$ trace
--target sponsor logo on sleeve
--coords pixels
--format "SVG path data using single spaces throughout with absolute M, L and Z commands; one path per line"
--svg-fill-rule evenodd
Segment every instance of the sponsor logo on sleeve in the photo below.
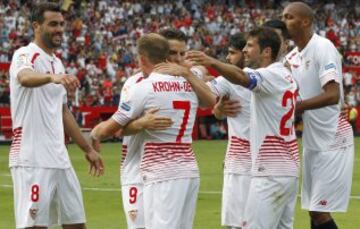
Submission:
M 126 111 L 130 111 L 131 109 L 130 105 L 127 103 L 123 102 L 120 107 L 122 107 L 120 108 Z
M 336 69 L 336 67 L 334 63 L 329 63 L 331 64 L 325 65 L 325 70 L 334 69 Z

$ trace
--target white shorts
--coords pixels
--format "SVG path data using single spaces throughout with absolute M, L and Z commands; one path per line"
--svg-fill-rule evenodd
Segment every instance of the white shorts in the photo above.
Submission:
M 144 186 L 144 200 L 145 222 L 145 229 L 191 229 L 193 223 L 195 212 L 198 190 L 199 192 L 199 178 L 187 178 L 183 179 L 170 180 L 151 184 Z
M 352 178 L 354 159 L 354 146 L 352 145 L 337 150 L 322 152 L 315 152 L 304 149 L 303 156 L 303 175 L 301 199 L 302 204 L 302 208 L 310 211 L 325 212 L 346 212 L 348 207 L 351 191 Z
M 143 191 L 143 184 L 135 184 L 133 185 L 123 185 L 122 188 L 122 197 L 124 210 L 126 217 L 127 221 L 128 229 L 134 229 L 145 228 L 144 215 Z
M 222 203 L 221 222 L 222 226 L 241 227 L 243 219 L 245 208 L 246 203 L 249 189 L 251 177 L 250 176 L 235 174 L 224 174 L 223 188 L 222 197 Z
M 245 210 L 245 215 L 242 227 L 244 229 L 268 229 L 272 228 L 281 229 L 293 229 L 293 223 L 298 183 L 298 177 L 251 177 L 250 190 Z
M 79 182 L 73 168 L 65 169 L 51 169 L 41 168 L 19 167 L 12 167 L 11 170 L 14 192 L 14 201 L 16 224 L 16 228 L 21 228 L 37 226 L 49 227 L 55 225 L 80 224 L 85 222 L 85 216 L 82 196 Z

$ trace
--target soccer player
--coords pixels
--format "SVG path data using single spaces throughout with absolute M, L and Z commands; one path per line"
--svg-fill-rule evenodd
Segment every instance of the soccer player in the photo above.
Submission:
M 228 125 L 228 133 L 229 137 L 224 166 L 224 176 L 222 198 L 222 205 L 221 224 L 229 229 L 241 228 L 242 224 L 247 197 L 250 183 L 251 161 L 249 137 L 250 107 L 250 102 L 251 92 L 247 89 L 241 86 L 231 83 L 223 77 L 219 76 L 208 84 L 216 96 L 221 98 L 214 108 L 213 112 L 216 118 L 221 119 L 228 115 L 227 119 Z M 240 68 L 244 68 L 244 58 L 242 50 L 245 46 L 246 40 L 242 33 L 238 33 L 231 36 L 229 41 L 228 54 L 226 58 L 227 62 Z M 241 104 L 241 112 L 239 105 L 239 100 Z
M 128 229 L 136 229 L 145 228 L 143 196 L 143 181 L 140 172 L 140 165 L 143 148 L 142 146 L 143 142 L 143 133 L 137 133 L 144 129 L 153 130 L 159 130 L 167 128 L 171 126 L 172 122 L 170 118 L 163 117 L 154 115 L 158 109 L 153 109 L 133 122 L 131 126 L 135 126 L 136 129 L 129 127 L 124 130 L 124 135 L 122 143 L 121 177 L 122 200 L 123 206 L 127 221 Z M 130 77 L 125 83 L 122 89 L 121 94 L 120 105 L 128 100 L 129 92 L 133 86 L 139 83 L 145 78 L 142 72 L 140 72 Z
M 286 24 L 291 38 L 297 46 L 285 57 L 291 66 L 294 77 L 299 83 L 299 92 L 301 101 L 297 102 L 296 113 L 303 113 L 304 130 L 303 135 L 303 157 L 302 208 L 309 210 L 312 228 L 323 228 L 332 229 L 337 227 L 331 216 L 330 212 L 343 212 L 347 211 L 351 189 L 353 164 L 354 157 L 353 134 L 351 127 L 344 117 L 340 115 L 340 104 L 343 99 L 342 84 L 342 73 L 341 56 L 330 41 L 314 33 L 313 29 L 314 15 L 312 9 L 302 2 L 295 2 L 288 5 L 283 12 L 283 19 Z
M 293 124 L 294 120 L 294 109 L 297 86 L 289 70 L 281 63 L 276 61 L 281 44 L 280 38 L 274 30 L 267 28 L 260 28 L 249 32 L 247 43 L 243 50 L 245 59 L 245 66 L 255 69 L 244 71 L 233 65 L 226 64 L 197 51 L 188 52 L 188 58 L 196 63 L 213 67 L 232 83 L 241 85 L 252 91 L 250 106 L 250 147 L 252 163 L 250 188 L 242 224 L 242 228 L 292 228 L 294 210 L 296 201 L 297 186 L 299 173 L 299 160 L 297 143 Z
M 79 82 L 75 76 L 65 74 L 65 69 L 60 59 L 55 56 L 55 49 L 60 47 L 64 28 L 64 20 L 59 6 L 53 3 L 42 3 L 32 9 L 31 21 L 34 32 L 34 40 L 30 44 L 15 51 L 10 68 L 10 85 L 11 109 L 14 135 L 9 156 L 9 164 L 13 181 L 16 228 L 45 228 L 59 223 L 66 229 L 85 228 L 85 215 L 80 185 L 70 161 L 64 141 L 64 132 L 73 139 L 85 153 L 86 158 L 90 164 L 90 172 L 94 175 L 102 175 L 103 171 L 102 161 L 99 155 L 85 140 L 82 136 L 80 130 L 67 106 L 67 91 L 71 93 L 79 86 Z
M 215 104 L 215 99 L 206 84 L 199 79 L 186 68 L 174 63 L 164 63 L 168 57 L 169 49 L 169 44 L 165 38 L 157 34 L 146 34 L 138 40 L 138 58 L 142 72 L 148 77 L 132 87 L 126 101 L 119 105 L 119 109 L 112 118 L 94 128 L 91 135 L 95 142 L 123 128 L 132 120 L 142 115 L 145 111 L 155 107 L 159 108 L 159 116 L 172 117 L 173 123 L 172 127 L 159 131 L 146 130 L 142 132 L 144 136 L 144 150 L 140 167 L 144 185 L 144 198 L 145 228 L 149 229 L 174 228 L 192 228 L 192 226 L 199 183 L 199 174 L 194 154 L 191 148 L 191 135 L 197 108 L 200 100 L 206 106 Z M 155 65 L 163 63 L 157 66 L 157 71 L 171 71 L 175 75 L 184 76 L 185 78 L 161 74 L 153 72 Z
M 209 78 L 207 69 L 202 66 L 192 66 L 191 62 L 186 61 L 185 56 L 188 49 L 187 48 L 187 38 L 185 34 L 180 30 L 170 28 L 159 31 L 159 34 L 166 38 L 168 40 L 170 48 L 169 55 L 167 59 L 169 61 L 173 63 L 176 63 L 187 67 L 190 68 L 191 72 L 197 76 L 199 78 L 204 80 L 205 82 L 209 80 L 211 78 Z
M 137 120 L 134 120 L 130 126 L 127 126 L 124 131 L 125 135 L 123 139 L 122 148 L 121 179 L 123 205 L 127 220 L 128 228 L 130 229 L 145 228 L 143 202 L 143 182 L 140 174 L 141 152 L 143 149 L 142 147 L 143 133 L 136 133 L 143 129 L 152 130 L 159 130 L 167 128 L 171 126 L 172 122 L 170 118 L 155 116 L 156 109 L 149 112 Z M 186 35 L 179 30 L 171 29 L 165 29 L 159 33 L 168 40 L 170 51 L 167 60 L 171 62 L 182 64 L 184 65 L 185 59 L 185 53 L 187 49 L 186 44 Z M 121 94 L 121 99 L 120 104 L 126 101 L 131 87 L 140 82 L 146 78 L 141 71 L 127 80 L 124 85 Z M 200 78 L 203 78 L 204 72 L 200 67 L 193 67 L 192 72 Z M 132 127 L 138 128 L 134 133 Z

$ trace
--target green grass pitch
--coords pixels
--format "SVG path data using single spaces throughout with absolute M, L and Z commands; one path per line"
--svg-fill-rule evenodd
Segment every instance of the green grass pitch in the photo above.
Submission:
M 102 145 L 102 154 L 106 165 L 105 177 L 97 178 L 90 177 L 87 173 L 88 166 L 80 150 L 75 145 L 70 145 L 69 150 L 73 164 L 82 186 L 87 218 L 87 225 L 89 229 L 117 229 L 126 228 L 125 218 L 122 207 L 119 181 L 120 143 L 108 143 Z M 226 145 L 226 141 L 195 141 L 194 146 L 197 157 L 201 174 L 201 183 L 194 225 L 194 229 L 214 229 L 221 228 L 220 223 L 220 213 L 222 182 L 222 167 Z M 8 156 L 9 146 L 0 146 L 0 229 L 7 229 L 15 228 L 14 223 L 12 183 L 8 167 Z M 339 228 L 354 229 L 360 228 L 360 147 L 360 138 L 356 138 L 355 145 L 355 159 L 352 194 L 348 213 L 333 214 L 339 227 Z M 309 222 L 307 213 L 300 208 L 299 198 L 298 200 L 295 217 L 295 229 L 300 229 L 309 228 Z

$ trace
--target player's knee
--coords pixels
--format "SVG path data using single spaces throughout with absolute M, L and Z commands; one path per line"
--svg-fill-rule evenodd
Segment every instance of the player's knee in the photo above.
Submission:
M 331 215 L 329 214 L 331 213 L 324 212 L 320 212 L 310 211 L 309 214 L 311 218 L 312 221 L 317 225 L 324 223 L 332 219 Z

